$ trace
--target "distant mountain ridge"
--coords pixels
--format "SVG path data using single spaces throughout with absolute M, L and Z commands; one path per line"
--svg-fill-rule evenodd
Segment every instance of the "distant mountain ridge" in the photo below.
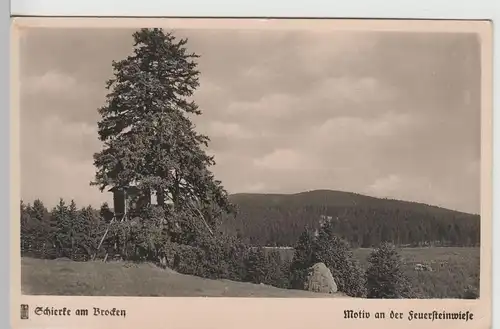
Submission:
M 256 199 L 261 198 L 269 198 L 275 202 L 279 200 L 290 198 L 299 201 L 307 201 L 316 204 L 322 204 L 325 200 L 329 203 L 333 202 L 338 205 L 363 204 L 376 203 L 382 201 L 389 202 L 393 202 L 400 205 L 406 204 L 410 207 L 417 206 L 432 208 L 438 211 L 440 210 L 448 212 L 449 211 L 470 215 L 479 215 L 477 214 L 471 213 L 420 202 L 397 199 L 375 197 L 352 192 L 333 190 L 319 189 L 308 191 L 288 194 L 282 193 L 237 193 L 229 195 L 229 198 L 232 202 L 237 203 L 245 199 L 254 198 Z
M 390 240 L 398 244 L 407 244 L 414 245 L 433 244 L 457 246 L 479 245 L 480 233 L 480 216 L 416 202 L 378 198 L 355 193 L 331 190 L 314 190 L 292 194 L 271 194 L 241 193 L 230 195 L 230 200 L 238 207 L 238 215 L 225 218 L 223 228 L 244 238 L 250 243 L 260 245 L 293 245 L 306 225 L 312 229 L 317 228 L 320 216 L 329 216 L 336 219 L 339 234 L 345 237 L 351 244 L 359 246 L 371 246 L 383 240 Z

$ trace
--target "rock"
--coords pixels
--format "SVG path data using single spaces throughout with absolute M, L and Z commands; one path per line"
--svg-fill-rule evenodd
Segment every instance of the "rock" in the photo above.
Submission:
M 309 272 L 304 285 L 304 289 L 310 291 L 314 292 L 331 294 L 337 292 L 337 286 L 331 272 L 324 263 L 317 263 L 309 268 Z
M 413 269 L 416 271 L 433 271 L 432 267 L 430 265 L 424 264 L 416 264 L 415 268 Z
M 54 259 L 57 261 L 67 262 L 71 262 L 73 261 L 69 258 L 65 257 L 62 257 Z

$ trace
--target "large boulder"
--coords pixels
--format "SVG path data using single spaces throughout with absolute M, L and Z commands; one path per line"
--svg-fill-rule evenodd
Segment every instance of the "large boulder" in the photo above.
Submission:
M 331 272 L 327 266 L 323 263 L 317 263 L 308 269 L 308 273 L 304 285 L 304 289 L 310 291 L 314 292 L 331 294 L 337 292 L 337 286 Z

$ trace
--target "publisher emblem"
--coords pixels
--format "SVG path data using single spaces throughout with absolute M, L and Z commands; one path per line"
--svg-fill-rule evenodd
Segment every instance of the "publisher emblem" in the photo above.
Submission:
M 21 304 L 20 312 L 20 316 L 21 320 L 25 320 L 29 318 L 29 306 L 26 304 Z

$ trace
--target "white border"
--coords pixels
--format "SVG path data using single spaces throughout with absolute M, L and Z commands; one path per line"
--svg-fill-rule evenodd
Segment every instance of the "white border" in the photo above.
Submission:
M 242 0 L 236 1 L 178 0 L 177 2 L 161 0 L 107 0 L 83 0 L 78 2 L 74 0 L 11 0 L 11 14 L 18 16 L 147 16 L 221 17 L 320 17 L 371 18 L 456 19 L 492 19 L 494 24 L 494 55 L 500 50 L 498 44 L 500 40 L 497 36 L 497 18 L 500 14 L 500 1 L 496 0 L 368 0 L 351 0 L 339 2 L 328 0 L 287 1 L 283 0 Z M 9 81 L 8 56 L 9 41 L 8 28 L 0 29 L 0 38 L 4 46 L 1 52 L 4 65 L 1 67 L 4 98 L 0 97 L 5 109 L 9 109 Z M 0 119 L 1 128 L 0 148 L 6 155 L 8 151 L 9 127 L 8 111 L 3 110 Z M 500 286 L 496 284 L 495 275 L 493 275 L 493 327 L 498 324 L 500 329 L 499 307 L 496 302 L 500 294 Z M 10 187 L 3 183 L 4 196 L 0 209 L 7 218 Z M 496 201 L 500 202 L 496 189 L 500 180 L 497 176 L 493 175 L 494 184 L 493 205 L 493 215 L 497 212 Z M 500 151 L 500 142 L 494 132 L 493 158 L 495 164 Z M 5 299 L 2 310 L 7 311 L 6 316 L 0 316 L 3 319 L 9 319 L 9 303 L 8 294 L 1 294 Z M 2 157 L 3 179 L 8 177 L 9 158 Z M 493 252 L 493 273 L 499 273 L 500 258 Z M 500 225 L 493 219 L 493 230 L 500 238 Z M 1 13 L 7 13 L 8 1 L 2 1 Z M 495 55 L 494 66 L 495 78 L 498 78 L 497 57 Z M 8 251 L 9 243 L 7 237 L 4 241 L 4 255 Z M 494 95 L 500 94 L 500 87 L 494 83 Z M 4 229 L 0 231 L 7 233 L 9 220 L 4 220 Z M 6 27 L 9 20 L 7 14 L 1 18 Z M 500 242 L 493 240 L 493 250 L 497 249 Z M 494 116 L 494 129 L 498 126 L 498 119 Z M 6 280 L 2 288 L 8 288 L 8 280 Z
M 176 1 L 148 0 L 137 1 L 133 0 L 85 0 L 81 1 L 69 0 L 11 0 L 11 15 L 36 16 L 143 16 L 157 17 L 161 16 L 204 17 L 309 17 L 368 18 L 407 18 L 440 19 L 446 18 L 459 19 L 478 19 L 493 18 L 500 7 L 500 2 L 496 0 L 489 1 L 483 0 L 392 0 L 350 0 L 346 1 L 316 0 L 299 1 L 287 0 L 274 0 L 270 1 L 262 0 L 180 0 Z

